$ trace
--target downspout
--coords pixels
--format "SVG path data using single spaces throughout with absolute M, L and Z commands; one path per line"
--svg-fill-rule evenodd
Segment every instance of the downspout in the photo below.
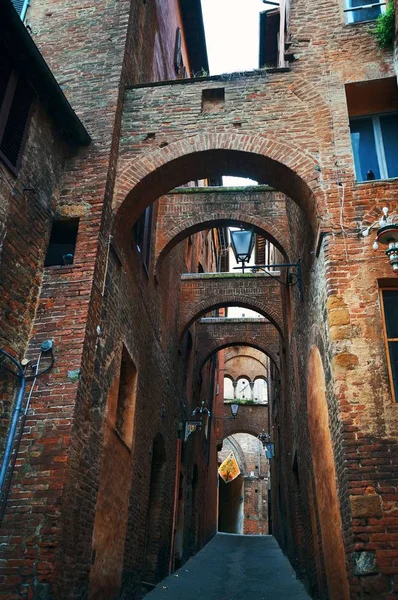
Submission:
M 0 348 L 0 352 L 13 362 L 17 369 L 16 374 L 9 369 L 6 370 L 12 373 L 21 380 L 15 404 L 12 415 L 11 422 L 6 442 L 4 454 L 0 470 L 0 500 L 3 501 L 3 488 L 8 466 L 10 459 L 19 418 L 20 414 L 22 411 L 22 406 L 26 384 L 26 375 L 25 377 L 26 366 L 20 363 L 4 350 Z
M 37 378 L 51 370 L 54 364 L 53 345 L 52 340 L 46 340 L 41 344 L 39 357 L 35 365 L 31 365 L 36 369 L 34 375 L 26 376 L 26 370 L 30 361 L 24 360 L 20 362 L 2 348 L 0 348 L 0 354 L 7 357 L 16 367 L 16 372 L 4 365 L 0 365 L 4 370 L 20 380 L 20 384 L 15 404 L 13 410 L 10 426 L 6 441 L 5 449 L 0 469 L 0 501 L 2 508 L 0 515 L 0 524 L 4 514 L 5 506 L 16 460 L 15 454 L 10 479 L 6 494 L 3 495 L 3 489 L 14 445 L 20 414 L 24 414 L 17 446 L 14 452 L 18 452 L 24 425 L 34 385 Z M 42 353 L 51 353 L 51 361 L 49 366 L 39 373 L 39 367 Z M 32 387 L 25 408 L 23 408 L 23 401 L 25 393 L 26 383 L 29 380 L 33 380 Z

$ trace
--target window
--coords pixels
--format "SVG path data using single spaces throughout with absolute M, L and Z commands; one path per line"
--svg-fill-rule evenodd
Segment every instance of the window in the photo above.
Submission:
M 398 288 L 394 289 L 381 289 L 381 303 L 385 338 L 387 355 L 388 368 L 393 397 L 398 403 Z
M 382 0 L 379 2 L 368 2 L 365 0 L 345 0 L 345 11 L 344 9 L 346 23 L 354 23 L 375 20 L 380 14 L 385 12 L 386 8 L 386 2 Z
M 224 399 L 233 400 L 235 396 L 234 392 L 234 388 L 232 379 L 228 377 L 224 377 Z
M 133 237 L 138 251 L 141 255 L 142 262 L 148 272 L 149 266 L 151 243 L 152 223 L 153 205 L 149 205 L 141 215 L 133 227 Z
M 14 7 L 18 14 L 21 18 L 21 20 L 24 20 L 26 13 L 28 7 L 30 2 L 29 0 L 11 0 Z
M 257 378 L 254 383 L 253 390 L 254 401 L 259 403 L 266 404 L 268 401 L 268 392 L 267 381 L 263 378 Z
M 354 160 L 356 177 L 357 181 L 362 181 L 398 177 L 398 113 L 386 113 L 350 119 L 351 138 Z
M 219 112 L 224 110 L 225 98 L 225 88 L 216 88 L 212 89 L 206 89 L 202 90 L 202 113 L 215 112 Z
M 249 380 L 246 378 L 239 378 L 237 382 L 236 394 L 237 398 L 242 400 L 249 399 L 249 401 L 252 397 L 251 388 Z
M 21 162 L 23 148 L 27 130 L 27 124 L 34 95 L 33 90 L 27 81 L 14 70 L 11 61 L 2 50 L 2 55 L 0 67 L 0 157 L 15 174 L 18 170 Z
M 79 223 L 79 219 L 66 219 L 64 220 L 55 220 L 53 224 L 50 239 L 44 264 L 44 267 L 60 265 L 69 265 L 73 264 Z
M 116 417 L 115 430 L 125 443 L 125 444 L 131 448 L 133 443 L 135 402 L 136 400 L 137 376 L 137 371 L 133 362 L 126 348 L 123 346 L 120 370 L 120 375 Z

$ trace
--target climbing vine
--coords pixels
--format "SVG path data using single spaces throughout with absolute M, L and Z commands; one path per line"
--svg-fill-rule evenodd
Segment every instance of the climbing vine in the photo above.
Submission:
M 372 34 L 375 35 L 378 44 L 380 48 L 385 49 L 393 47 L 395 31 L 395 4 L 392 0 L 387 4 L 386 12 L 382 14 L 377 18 L 375 27 L 372 30 Z

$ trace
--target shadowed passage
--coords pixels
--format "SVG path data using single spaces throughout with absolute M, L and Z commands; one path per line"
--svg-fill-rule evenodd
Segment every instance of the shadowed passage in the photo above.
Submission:
M 145 597 L 151 600 L 165 599 L 180 600 L 196 600 L 200 598 L 209 600 L 279 600 L 311 600 L 303 586 L 297 579 L 288 559 L 284 556 L 273 536 L 256 536 L 225 534 L 218 533 L 203 549 L 174 574 L 160 582 L 156 588 Z

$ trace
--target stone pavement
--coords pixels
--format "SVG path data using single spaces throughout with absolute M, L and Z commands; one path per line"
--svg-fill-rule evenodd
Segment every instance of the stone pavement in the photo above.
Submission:
M 159 583 L 155 589 L 144 597 L 151 600 L 311 600 L 302 584 L 296 579 L 294 571 L 272 536 L 256 536 L 225 534 L 219 533 L 196 555 L 175 573 Z

